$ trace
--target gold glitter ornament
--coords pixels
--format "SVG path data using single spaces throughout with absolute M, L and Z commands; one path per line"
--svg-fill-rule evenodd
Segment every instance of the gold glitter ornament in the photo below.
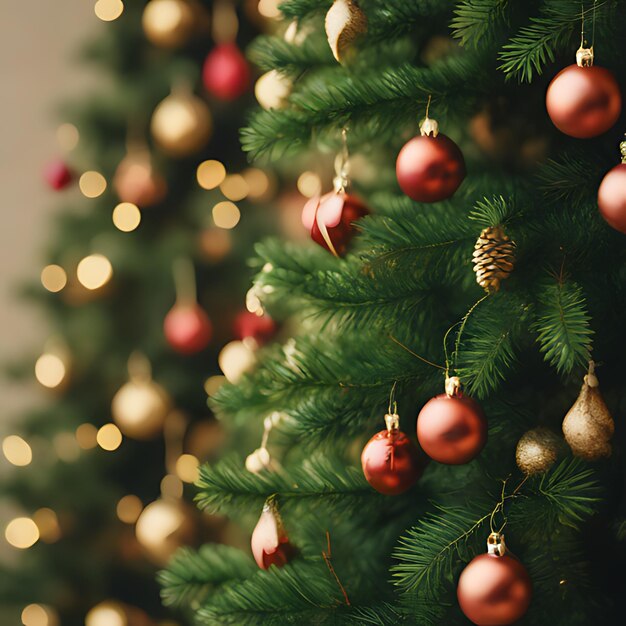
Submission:
M 518 442 L 516 450 L 516 464 L 523 473 L 531 475 L 545 472 L 556 462 L 562 442 L 559 436 L 547 428 L 542 427 L 538 427 L 528 431 L 522 436 Z

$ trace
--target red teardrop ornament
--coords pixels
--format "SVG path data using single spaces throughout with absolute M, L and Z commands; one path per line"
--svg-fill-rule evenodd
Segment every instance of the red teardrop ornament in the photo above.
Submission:
M 251 549 L 256 562 L 261 569 L 267 569 L 272 565 L 282 567 L 292 559 L 296 552 L 295 547 L 291 545 L 283 527 L 282 521 L 274 501 L 269 501 L 264 504 L 263 510 L 251 537 Z
M 259 315 L 246 310 L 239 313 L 235 319 L 233 326 L 234 333 L 237 338 L 241 340 L 248 338 L 254 339 L 258 345 L 263 345 L 272 339 L 276 332 L 276 325 L 272 318 L 265 314 Z
M 197 304 L 175 304 L 168 313 L 164 321 L 164 333 L 168 342 L 174 349 L 183 354 L 192 354 L 203 350 L 208 344 L 212 335 L 212 325 L 206 312 Z
M 250 68 L 245 58 L 235 43 L 219 44 L 207 55 L 203 68 L 203 82 L 208 92 L 220 100 L 231 101 L 241 96 L 248 88 L 250 84 Z

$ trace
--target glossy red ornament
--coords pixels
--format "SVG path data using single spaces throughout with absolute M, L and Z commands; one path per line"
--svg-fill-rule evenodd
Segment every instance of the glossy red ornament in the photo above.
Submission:
M 609 70 L 598 66 L 581 66 L 573 64 L 560 71 L 549 85 L 546 96 L 546 107 L 551 120 L 561 132 L 576 138 L 591 138 L 606 132 L 615 124 L 621 112 L 621 93 L 614 76 Z
M 409 489 L 419 478 L 423 472 L 423 468 L 416 445 L 403 432 L 398 429 L 398 415 L 385 415 L 388 428 L 379 432 L 371 438 L 362 451 L 361 460 L 363 472 L 368 483 L 377 491 L 386 495 L 398 495 Z
M 302 214 L 302 221 L 305 227 L 310 231 L 311 237 L 318 244 L 337 256 L 341 256 L 345 254 L 349 243 L 358 230 L 353 222 L 369 213 L 367 207 L 356 197 L 343 191 L 333 191 L 322 196 L 312 198 L 305 204 Z
M 626 161 L 612 168 L 605 176 L 602 181 L 598 190 L 598 205 L 601 215 L 611 227 L 620 232 L 626 234 Z
M 203 350 L 208 344 L 212 335 L 212 325 L 206 312 L 197 304 L 177 304 L 167 314 L 164 321 L 164 331 L 167 341 L 174 349 L 183 354 L 192 354 Z
M 45 180 L 50 187 L 55 190 L 60 190 L 66 187 L 72 181 L 72 175 L 71 171 L 64 162 L 59 159 L 48 164 L 45 168 L 43 174 Z
M 258 345 L 262 345 L 270 341 L 276 332 L 276 325 L 272 318 L 265 314 L 259 315 L 246 310 L 239 313 L 235 319 L 233 326 L 234 333 L 237 339 L 242 340 L 248 338 L 253 338 Z
M 292 559 L 296 552 L 295 547 L 291 545 L 284 529 L 282 521 L 274 501 L 268 500 L 264 505 L 263 510 L 251 537 L 251 549 L 256 562 L 261 569 L 267 569 L 272 565 L 282 567 Z
M 436 396 L 427 402 L 419 413 L 417 421 L 417 435 L 420 445 L 426 454 L 434 460 L 444 464 L 457 465 L 467 463 L 478 455 L 486 443 L 487 435 L 487 422 L 483 411 L 479 404 L 459 391 L 458 379 L 450 378 L 446 383 L 447 393 Z
M 206 57 L 203 68 L 203 82 L 208 92 L 220 100 L 231 101 L 241 96 L 250 86 L 250 68 L 245 58 L 237 46 L 233 43 L 217 45 Z
M 461 609 L 467 618 L 478 626 L 505 626 L 515 623 L 526 613 L 532 598 L 532 582 L 526 569 L 520 561 L 505 552 L 503 537 L 499 536 L 502 540 L 497 549 L 491 550 L 493 546 L 489 546 L 490 552 L 476 557 L 465 567 L 459 579 L 457 590 L 457 596 Z M 496 541 L 491 537 L 499 537 L 495 532 L 490 538 L 489 542 Z
M 463 154 L 454 141 L 440 133 L 435 136 L 428 135 L 416 136 L 404 145 L 397 157 L 396 166 L 396 173 L 398 182 L 403 192 L 415 201 L 431 203 L 447 199 L 453 195 L 465 177 L 466 171 Z

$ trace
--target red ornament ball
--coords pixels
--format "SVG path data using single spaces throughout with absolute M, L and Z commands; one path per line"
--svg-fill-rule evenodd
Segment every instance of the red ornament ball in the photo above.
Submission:
M 431 203 L 447 199 L 453 195 L 465 177 L 466 171 L 463 154 L 454 141 L 440 133 L 436 137 L 430 135 L 416 136 L 404 145 L 397 157 L 396 166 L 396 173 L 398 182 L 403 192 L 415 201 Z
M 120 163 L 117 168 L 113 180 L 113 186 L 118 196 L 122 202 L 130 202 L 142 208 L 152 206 L 162 201 L 167 193 L 167 184 L 165 178 L 154 169 L 149 154 L 141 152 L 128 154 Z
M 601 215 L 611 227 L 620 232 L 626 234 L 626 163 L 621 163 L 611 169 L 605 176 L 602 181 L 598 190 L 598 205 Z
M 573 63 L 559 72 L 549 85 L 546 96 L 546 106 L 550 119 L 561 132 L 576 138 L 590 138 L 601 134 L 613 127 L 621 112 L 621 95 L 619 87 L 612 73 L 607 69 L 597 66 L 581 67 Z
M 363 472 L 368 483 L 377 491 L 386 495 L 398 495 L 412 487 L 422 474 L 423 468 L 416 445 L 401 431 L 397 429 L 385 429 L 373 436 L 362 450 L 361 460 Z
M 257 565 L 262 569 L 266 570 L 272 565 L 281 567 L 288 563 L 295 555 L 296 551 L 285 532 L 280 516 L 274 505 L 266 503 L 251 537 L 251 549 Z
M 444 464 L 457 465 L 467 463 L 478 455 L 486 443 L 487 435 L 487 424 L 485 416 L 479 404 L 471 398 L 463 396 L 460 392 L 456 395 L 441 394 L 428 401 L 419 413 L 417 421 L 417 436 L 420 444 L 425 453 L 434 460 Z
M 514 623 L 526 613 L 532 597 L 532 583 L 527 571 L 523 564 L 513 557 L 506 554 L 499 556 L 495 554 L 481 554 L 473 559 L 462 572 L 458 582 L 457 595 L 460 607 L 466 617 L 478 626 L 505 626 Z
M 265 314 L 259 315 L 246 310 L 239 313 L 235 319 L 233 326 L 234 333 L 237 339 L 242 340 L 248 338 L 253 338 L 258 345 L 262 345 L 270 341 L 276 332 L 276 325 L 272 318 Z
M 43 175 L 45 180 L 50 187 L 55 190 L 60 190 L 66 187 L 72 181 L 72 174 L 70 170 L 64 162 L 59 160 L 50 163 L 45 167 Z
M 188 305 L 176 304 L 167 314 L 164 321 L 164 333 L 168 342 L 174 349 L 183 354 L 194 354 L 204 349 L 208 344 L 212 335 L 212 325 L 206 312 L 197 304 Z
M 326 193 L 324 196 L 311 198 L 304 206 L 302 214 L 302 221 L 305 227 L 310 231 L 311 237 L 318 244 L 337 256 L 345 255 L 349 243 L 357 231 L 354 222 L 369 213 L 367 207 L 356 197 L 343 191 Z
M 208 92 L 220 100 L 231 101 L 241 96 L 250 86 L 250 68 L 245 58 L 237 46 L 233 43 L 217 45 L 207 56 L 203 68 L 203 82 Z

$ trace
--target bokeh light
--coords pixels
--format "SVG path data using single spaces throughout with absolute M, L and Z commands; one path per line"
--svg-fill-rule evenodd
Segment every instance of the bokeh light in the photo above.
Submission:
M 210 377 L 205 381 L 204 386 L 205 393 L 210 397 L 216 394 L 217 392 L 227 380 L 225 376 L 216 375 Z
M 61 532 L 57 515 L 51 508 L 41 508 L 34 513 L 33 520 L 38 528 L 41 540 L 47 543 L 53 543 L 57 541 L 61 538 Z
M 63 151 L 69 152 L 75 149 L 78 145 L 80 136 L 77 128 L 74 124 L 68 123 L 64 123 L 57 128 L 56 135 L 59 145 Z
M 105 601 L 95 606 L 89 611 L 85 617 L 85 626 L 129 626 L 125 611 L 121 604 L 111 601 Z
M 112 275 L 112 267 L 110 262 L 103 254 L 93 254 L 82 259 L 77 266 L 77 276 L 80 283 L 86 288 L 90 290 L 94 290 L 99 288 L 106 284 L 110 279 Z
M 167 498 L 176 499 L 182 498 L 183 494 L 183 489 L 184 487 L 182 482 L 178 476 L 172 474 L 168 474 L 161 479 L 160 488 L 162 495 Z
M 322 189 L 322 183 L 320 177 L 316 173 L 309 171 L 304 171 L 299 177 L 297 181 L 297 188 L 302 195 L 308 198 L 314 197 L 320 194 Z
M 122 0 L 98 0 L 94 7 L 94 11 L 97 17 L 103 21 L 107 22 L 112 21 L 120 17 L 124 10 L 124 5 Z
M 209 190 L 217 188 L 224 180 L 226 176 L 226 170 L 223 164 L 216 160 L 208 160 L 203 162 L 198 166 L 196 175 L 198 183 L 202 188 Z
M 60 460 L 69 463 L 76 461 L 80 455 L 80 448 L 73 432 L 59 432 L 55 435 L 52 441 L 55 451 Z
M 244 342 L 236 340 L 225 345 L 220 352 L 218 358 L 218 363 L 220 368 L 229 382 L 236 383 L 242 375 L 252 367 L 256 360 L 254 353 Z
M 52 264 L 45 267 L 44 268 L 41 273 L 41 281 L 44 288 L 51 292 L 55 293 L 61 291 L 67 283 L 67 275 L 64 269 L 58 265 Z
M 238 201 L 243 199 L 248 195 L 249 189 L 248 185 L 244 177 L 239 174 L 233 174 L 227 176 L 220 185 L 220 189 L 226 198 L 232 201 Z
M 112 423 L 107 423 L 100 428 L 97 433 L 97 444 L 103 449 L 107 451 L 114 451 L 122 444 L 122 433 L 116 425 Z
M 4 438 L 2 445 L 3 454 L 11 465 L 22 467 L 29 465 L 32 460 L 32 450 L 29 444 L 22 438 L 16 435 L 11 435 Z
M 93 424 L 85 423 L 77 427 L 75 434 L 76 440 L 81 449 L 87 450 L 95 448 L 97 445 L 97 435 L 98 429 Z
M 247 168 L 242 174 L 248 186 L 248 194 L 251 199 L 257 199 L 262 198 L 270 191 L 270 180 L 267 174 L 263 170 L 256 168 Z
M 279 5 L 283 0 L 260 0 L 258 6 L 258 10 L 261 15 L 267 18 L 274 19 L 278 19 L 281 17 L 281 13 L 279 9 Z
M 106 190 L 107 184 L 106 180 L 102 174 L 96 171 L 87 171 L 80 176 L 79 183 L 79 187 L 84 196 L 88 198 L 95 198 L 100 196 Z
M 38 604 L 30 604 L 24 608 L 21 614 L 21 621 L 24 626 L 59 626 L 59 619 L 57 613 L 52 608 Z
M 130 494 L 121 498 L 117 504 L 116 511 L 118 518 L 123 522 L 127 524 L 134 524 L 139 517 L 143 509 L 143 504 L 139 497 L 135 495 Z
M 117 229 L 123 232 L 131 232 L 137 228 L 141 221 L 141 213 L 139 209 L 135 204 L 128 202 L 122 202 L 113 209 L 112 220 Z
M 176 460 L 176 473 L 183 482 L 190 483 L 195 483 L 199 477 L 199 460 L 194 455 L 188 454 L 183 454 Z
M 66 375 L 66 366 L 62 358 L 56 354 L 48 353 L 43 353 L 37 360 L 35 366 L 35 376 L 39 383 L 45 387 L 50 388 L 54 388 L 60 385 L 63 381 Z
M 213 221 L 217 227 L 225 229 L 232 229 L 239 223 L 241 215 L 239 209 L 234 203 L 227 201 L 223 201 L 218 203 L 213 207 L 212 212 Z
M 34 545 L 39 540 L 39 529 L 33 520 L 27 517 L 20 517 L 12 520 L 7 524 L 5 531 L 5 537 L 8 543 L 14 547 L 20 549 L 27 549 Z

